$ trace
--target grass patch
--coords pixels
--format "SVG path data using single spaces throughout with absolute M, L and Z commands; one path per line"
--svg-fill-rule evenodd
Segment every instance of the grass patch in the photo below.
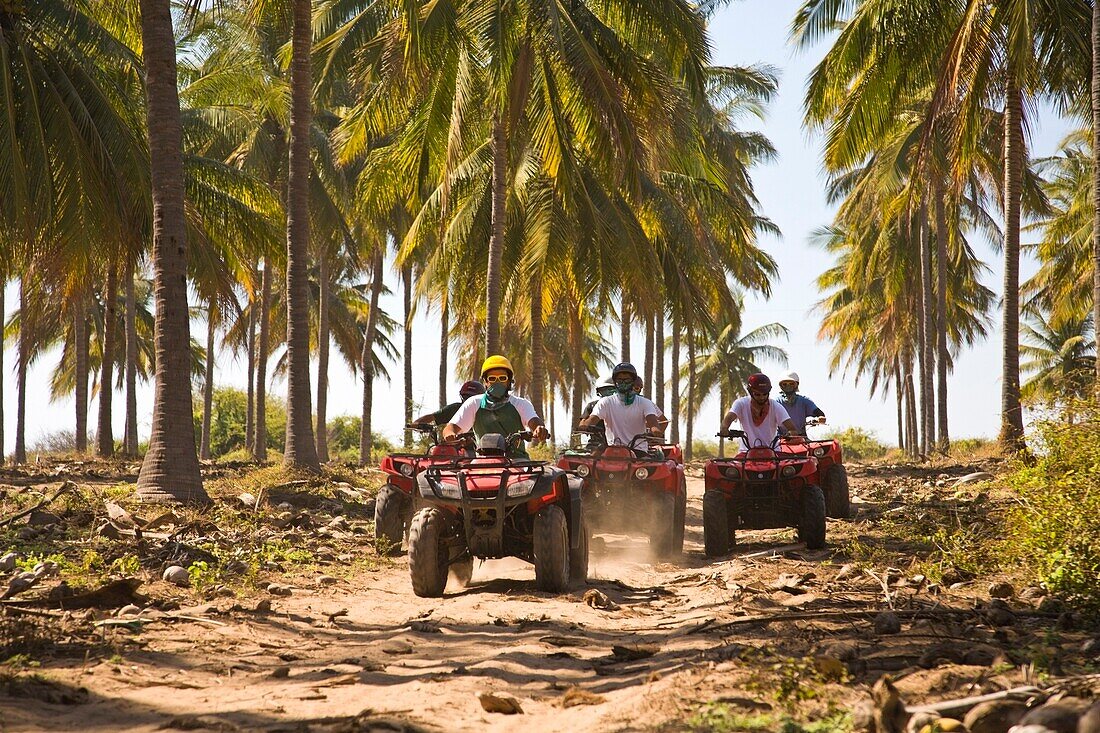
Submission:
M 709 703 L 687 721 L 688 726 L 694 731 L 713 733 L 765 732 L 770 733 L 841 733 L 853 730 L 849 714 L 839 711 L 831 712 L 823 718 L 813 721 L 801 722 L 789 716 L 772 713 L 745 713 L 734 707 L 721 703 Z

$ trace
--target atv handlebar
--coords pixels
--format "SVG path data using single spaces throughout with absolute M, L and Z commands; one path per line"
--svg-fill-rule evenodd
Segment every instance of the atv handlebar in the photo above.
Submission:
M 744 439 L 746 436 L 745 432 L 740 430 L 728 430 L 724 431 L 719 431 L 715 437 L 730 439 L 738 439 L 736 438 Z
M 442 439 L 440 444 L 455 444 L 475 440 L 474 432 L 468 431 L 467 432 L 459 433 Z

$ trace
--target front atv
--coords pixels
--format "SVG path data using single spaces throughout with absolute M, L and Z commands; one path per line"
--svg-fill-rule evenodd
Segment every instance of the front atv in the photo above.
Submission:
M 468 580 L 474 558 L 491 559 L 515 556 L 534 564 L 537 588 L 560 593 L 573 581 L 585 581 L 588 567 L 588 537 L 582 506 L 583 481 L 545 462 L 507 458 L 503 447 L 515 440 L 531 440 L 531 433 L 519 433 L 507 439 L 495 434 L 483 436 L 476 457 L 459 457 L 447 463 L 427 466 L 418 476 L 418 493 L 422 508 L 414 515 L 409 534 L 408 559 L 413 592 L 422 597 L 441 597 L 446 587 L 449 568 Z
M 710 459 L 705 465 L 705 486 L 703 513 L 705 551 L 708 556 L 726 555 L 736 543 L 736 530 L 795 527 L 799 538 L 810 549 L 819 549 L 825 545 L 826 523 L 825 497 L 822 489 L 814 482 L 818 471 L 816 458 L 808 452 L 789 452 L 785 441 L 779 440 L 771 447 L 753 447 L 731 458 Z M 746 438 L 742 431 L 732 430 L 717 437 Z
M 409 530 L 414 512 L 417 507 L 416 476 L 423 467 L 435 463 L 449 463 L 466 452 L 461 443 L 440 443 L 435 428 L 416 424 L 407 426 L 424 434 L 431 441 L 427 453 L 392 453 L 382 459 L 380 469 L 387 477 L 387 481 L 377 492 L 375 507 L 375 534 L 377 550 L 398 549 Z
M 630 446 L 579 446 L 571 448 L 559 456 L 558 466 L 586 480 L 584 495 L 585 515 L 594 530 L 647 535 L 654 555 L 666 560 L 682 553 L 686 510 L 686 482 L 679 446 L 651 445 L 651 437 L 641 433 L 632 439 Z

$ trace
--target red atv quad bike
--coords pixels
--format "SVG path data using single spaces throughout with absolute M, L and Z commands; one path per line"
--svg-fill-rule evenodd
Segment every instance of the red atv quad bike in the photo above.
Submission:
M 387 476 L 387 482 L 379 490 L 376 496 L 375 513 L 375 528 L 376 546 L 378 550 L 399 548 L 408 531 L 417 504 L 416 493 L 416 476 L 424 466 L 436 463 L 448 464 L 458 457 L 472 453 L 465 442 L 439 442 L 435 426 L 412 425 L 406 426 L 425 435 L 431 441 L 427 453 L 393 453 L 384 457 L 379 467 Z
M 818 476 L 815 482 L 822 487 L 825 497 L 827 517 L 845 519 L 851 517 L 850 495 L 848 477 L 843 461 L 843 454 L 841 444 L 835 439 L 812 440 L 808 438 L 804 446 L 788 445 L 791 449 L 802 447 L 818 460 Z M 825 418 L 808 418 L 806 425 L 815 427 L 825 424 Z
M 679 446 L 653 444 L 654 437 L 641 433 L 632 439 L 629 446 L 606 446 L 599 442 L 581 446 L 579 440 L 559 457 L 558 466 L 586 480 L 584 495 L 585 515 L 593 529 L 634 534 L 643 533 L 648 536 L 651 549 L 658 558 L 667 559 L 677 556 L 683 549 L 686 507 L 686 480 Z M 576 435 L 581 436 L 591 433 L 582 430 Z
M 582 505 L 583 481 L 544 461 L 508 459 L 505 448 L 515 441 L 533 439 L 529 431 L 505 437 L 498 434 L 483 435 L 475 457 L 459 457 L 446 464 L 434 463 L 424 468 L 417 477 L 419 497 L 423 507 L 414 515 L 409 533 L 408 556 L 413 593 L 422 597 L 440 597 L 444 594 L 450 568 L 464 585 L 471 578 L 473 558 L 494 559 L 512 556 L 534 563 L 537 588 L 560 593 L 573 581 L 586 581 L 588 566 L 588 537 Z
M 822 489 L 815 483 L 818 471 L 817 459 L 808 452 L 788 452 L 785 439 L 777 438 L 772 446 L 748 448 L 734 457 L 708 460 L 705 465 L 705 490 L 703 504 L 703 516 L 705 551 L 708 556 L 726 555 L 736 543 L 736 530 L 796 527 L 798 538 L 810 549 L 819 549 L 825 545 L 826 524 L 825 501 Z M 744 431 L 731 430 L 716 436 L 746 440 Z

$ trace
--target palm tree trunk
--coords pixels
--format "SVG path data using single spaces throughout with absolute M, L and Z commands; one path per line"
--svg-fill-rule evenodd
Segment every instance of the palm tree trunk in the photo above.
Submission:
M 1004 151 L 1005 171 L 1005 196 L 1004 209 L 1005 235 L 1004 254 L 1005 260 L 1003 310 L 1002 422 L 999 438 L 1002 450 L 1008 453 L 1015 453 L 1024 449 L 1022 410 L 1020 398 L 1019 335 L 1019 260 L 1022 184 L 1025 155 L 1023 133 L 1023 100 L 1021 90 L 1014 80 L 1010 80 L 1006 91 Z
M 113 261 L 108 267 L 106 288 L 104 294 L 104 318 L 98 413 L 97 430 L 97 454 L 101 457 L 112 457 L 114 452 L 112 417 L 112 402 L 114 386 L 113 368 L 115 359 L 115 350 L 117 315 L 117 270 Z
M 645 329 L 645 355 L 643 367 L 644 392 L 646 396 L 653 398 L 652 384 L 653 370 L 654 330 L 653 315 L 646 316 Z
M 545 389 L 545 355 L 543 345 L 543 295 L 541 282 L 542 278 L 537 276 L 531 290 L 531 356 L 530 395 L 537 415 L 543 415 L 543 400 Z
M 319 462 L 326 463 L 330 460 L 327 442 L 327 402 L 330 337 L 329 310 L 329 263 L 325 252 L 318 254 L 318 276 L 319 286 L 318 309 L 318 360 L 316 422 L 316 449 Z
M 694 409 L 696 381 L 695 339 L 693 329 L 689 328 L 687 332 L 688 361 L 688 379 L 686 427 L 686 444 L 684 448 L 685 460 L 691 460 L 693 455 Z
M 1092 77 L 1091 82 L 1093 141 L 1093 268 L 1093 317 L 1094 339 L 1100 352 L 1100 3 L 1093 2 L 1091 37 L 1092 49 Z M 1095 380 L 1096 398 L 1100 401 L 1100 357 L 1095 362 Z
M 261 282 L 258 349 L 256 358 L 255 421 L 254 454 L 256 461 L 267 462 L 267 441 L 266 408 L 267 370 L 270 348 L 270 306 L 273 275 L 270 261 L 265 259 L 261 276 Z
M 406 265 L 402 270 L 404 329 L 403 360 L 404 374 L 404 424 L 409 425 L 413 420 L 412 348 L 412 265 Z M 404 431 L 404 444 L 406 448 L 411 447 L 412 443 L 412 431 L 406 427 Z
M 582 350 L 583 338 L 579 303 L 573 303 L 570 307 L 569 339 L 570 347 L 573 357 L 571 420 L 571 432 L 577 432 L 584 406 L 585 381 Z
M 137 480 L 137 497 L 147 501 L 210 502 L 203 487 L 196 451 L 190 385 L 190 342 L 186 276 L 187 257 L 181 130 L 171 5 L 170 0 L 141 0 L 143 60 L 146 72 L 146 95 L 153 208 L 153 254 L 155 309 L 155 390 L 150 443 Z
M 362 467 L 368 465 L 371 460 L 372 443 L 371 426 L 374 372 L 373 361 L 373 345 L 377 323 L 378 305 L 383 283 L 382 277 L 384 262 L 382 248 L 380 244 L 373 255 L 372 275 L 369 312 L 364 334 L 360 365 L 364 380 L 364 386 L 360 438 L 360 451 L 359 462 Z
M 256 412 L 255 387 L 256 365 L 256 346 L 257 302 L 254 296 L 255 288 L 256 267 L 254 266 L 250 275 L 252 282 L 252 293 L 249 297 L 248 330 L 246 337 L 247 359 L 247 395 L 245 439 L 246 451 L 255 457 L 255 418 Z
M 725 416 L 725 407 L 727 399 L 727 395 L 724 383 L 719 389 L 718 412 L 719 410 L 718 423 L 720 426 Z M 718 449 L 718 458 L 725 458 L 725 439 L 719 436 Z
M 20 283 L 20 323 L 17 360 L 17 416 L 14 464 L 21 465 L 27 463 L 25 438 L 26 426 L 26 383 L 32 328 L 32 318 L 28 304 L 27 283 L 27 277 L 22 277 Z
M 912 368 L 912 361 L 910 360 L 906 372 L 906 395 L 908 410 L 907 410 L 909 455 L 914 458 L 919 458 L 920 452 L 918 433 L 918 423 L 916 397 Z
M 291 104 L 287 229 L 287 409 L 286 434 L 283 466 L 319 472 L 319 464 L 313 430 L 312 403 L 309 378 L 310 336 L 307 269 L 310 238 L 309 206 L 310 146 L 312 91 L 311 68 L 312 0 L 295 0 L 293 7 L 291 78 Z
M 679 316 L 675 311 L 672 316 L 671 373 L 671 442 L 677 445 L 680 441 L 680 354 L 681 338 Z
M 214 354 L 216 329 L 215 302 L 212 298 L 208 310 L 206 356 L 203 402 L 203 414 L 200 444 L 200 459 L 205 460 L 211 460 L 210 444 L 212 417 L 213 387 L 213 378 L 215 358 Z
M 447 403 L 447 390 L 449 378 L 448 364 L 449 360 L 449 307 L 445 294 L 441 307 L 440 365 L 439 370 L 439 408 L 442 409 Z
M 630 362 L 631 343 L 630 343 L 632 319 L 631 311 L 629 302 L 625 293 L 623 294 L 622 308 L 620 342 L 620 362 Z
M 665 372 L 664 368 L 665 354 L 665 316 L 662 308 L 656 315 L 655 354 L 655 374 L 654 397 L 658 408 L 664 411 L 665 405 Z
M 944 203 L 944 187 L 941 180 L 935 193 L 935 207 L 937 246 L 937 321 L 936 325 L 937 355 L 936 361 L 937 375 L 936 395 L 938 420 L 937 445 L 938 452 L 947 455 L 950 449 L 948 426 L 948 392 L 947 381 L 949 360 L 947 330 L 947 297 L 948 279 L 947 270 L 948 248 L 948 227 Z
M 921 295 L 921 338 L 920 377 L 923 450 L 925 455 L 931 454 L 935 447 L 935 409 L 933 391 L 933 382 L 934 362 L 933 351 L 935 342 L 933 325 L 934 319 L 932 268 L 932 248 L 926 203 L 922 203 L 919 214 Z
M 84 290 L 80 289 L 76 295 L 74 309 L 75 395 L 75 419 L 76 423 L 75 448 L 78 453 L 85 453 L 87 449 L 88 391 L 88 336 L 86 303 Z
M 3 340 L 0 336 L 0 465 L 4 464 L 6 459 L 4 448 L 4 411 L 3 388 Z M 6 312 L 6 303 L 5 293 L 7 281 L 6 277 L 0 277 L 0 323 L 4 323 Z
M 505 234 L 507 154 L 505 129 L 499 111 L 493 119 L 491 137 L 493 173 L 492 178 L 491 233 L 488 253 L 486 307 L 486 355 L 498 354 L 501 350 L 500 331 L 500 312 L 502 293 L 501 265 Z
M 894 365 L 895 388 L 897 405 L 898 437 L 898 446 L 900 450 L 905 451 L 906 447 L 904 404 L 904 395 L 899 361 L 895 356 Z
M 126 361 L 125 370 L 126 398 L 124 439 L 123 443 L 124 455 L 130 458 L 136 458 L 138 454 L 137 415 L 137 399 L 136 395 L 137 377 L 138 343 L 136 327 L 136 300 L 135 289 L 136 263 L 132 262 L 128 269 L 125 287 L 125 357 Z

